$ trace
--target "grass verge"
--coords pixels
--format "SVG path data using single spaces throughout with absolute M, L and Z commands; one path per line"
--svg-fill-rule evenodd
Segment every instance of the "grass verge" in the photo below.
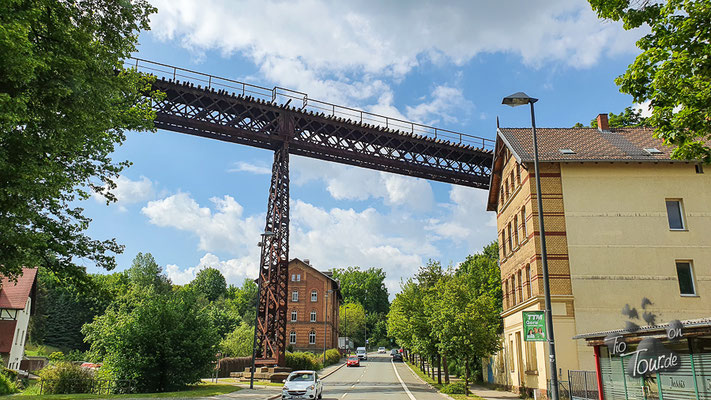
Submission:
M 416 375 L 439 391 L 441 392 L 441 390 L 444 384 L 439 384 L 435 381 L 429 376 L 422 371 L 415 365 L 406 360 L 406 364 L 414 371 Z M 466 395 L 462 394 L 446 394 L 456 400 L 464 400 L 468 399 L 479 400 L 483 400 L 482 398 L 473 394 Z
M 44 399 L 53 400 L 95 399 L 148 398 L 184 398 L 207 397 L 230 393 L 236 391 L 241 390 L 241 388 L 233 385 L 221 384 L 199 384 L 189 386 L 187 390 L 173 392 L 153 393 L 146 393 L 115 395 L 77 394 L 40 395 L 34 394 L 17 394 L 24 400 Z M 32 389 L 24 392 L 33 393 Z

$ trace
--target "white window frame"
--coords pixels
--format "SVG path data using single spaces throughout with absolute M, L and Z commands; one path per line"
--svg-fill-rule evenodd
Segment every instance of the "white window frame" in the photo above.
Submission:
M 301 280 L 301 274 L 297 274 L 296 279 L 297 282 L 300 282 Z
M 309 344 L 311 345 L 316 344 L 316 333 L 314 330 L 310 330 L 312 331 L 309 334 Z
M 318 293 L 315 289 L 311 291 L 311 302 L 317 302 L 318 300 Z
M 298 316 L 298 312 L 296 310 L 292 310 L 291 313 L 291 322 L 297 322 Z
M 674 202 L 678 203 L 681 222 L 682 228 L 673 228 L 669 225 L 669 230 L 674 231 L 687 231 L 687 225 L 685 217 L 684 207 L 682 199 L 675 199 L 665 199 L 665 205 L 668 225 L 669 223 L 669 211 L 667 205 L 668 202 Z
M 698 295 L 696 290 L 696 286 L 695 282 L 693 262 L 689 260 L 675 260 L 675 267 L 677 270 L 677 279 L 679 282 L 678 269 L 678 264 L 687 264 L 689 267 L 689 271 L 691 279 L 691 284 L 693 292 L 692 294 L 686 293 L 681 293 L 681 287 L 679 288 L 680 292 L 680 296 L 685 297 L 697 297 Z
M 297 302 L 299 301 L 298 297 L 299 297 L 298 295 L 298 291 L 292 291 L 292 302 Z
M 295 282 L 296 277 L 295 274 L 292 274 L 291 277 L 291 281 L 294 282 Z
M 291 331 L 289 337 L 289 343 L 292 344 L 296 344 L 296 333 L 295 331 Z
M 317 314 L 315 310 L 310 312 L 310 322 L 316 322 L 317 320 Z

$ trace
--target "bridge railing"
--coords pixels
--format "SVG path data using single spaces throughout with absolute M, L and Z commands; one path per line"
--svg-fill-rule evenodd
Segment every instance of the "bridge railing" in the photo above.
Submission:
M 276 86 L 269 88 L 173 66 L 138 58 L 130 58 L 124 61 L 124 67 L 133 68 L 140 72 L 146 73 L 175 81 L 186 81 L 209 89 L 222 90 L 236 95 L 249 96 L 277 104 L 288 104 L 307 112 L 312 112 L 382 127 L 459 144 L 466 145 L 487 150 L 493 150 L 495 142 L 489 139 L 454 131 L 434 127 L 410 121 L 385 116 L 310 98 L 306 93 Z

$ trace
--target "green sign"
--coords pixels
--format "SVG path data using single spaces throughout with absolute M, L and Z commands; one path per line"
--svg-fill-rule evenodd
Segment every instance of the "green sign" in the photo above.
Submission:
M 547 341 L 545 318 L 545 311 L 522 311 L 523 317 L 524 339 L 526 341 Z

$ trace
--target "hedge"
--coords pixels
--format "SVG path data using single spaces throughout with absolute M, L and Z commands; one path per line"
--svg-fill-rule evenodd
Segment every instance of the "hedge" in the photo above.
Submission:
M 287 352 L 286 355 L 286 366 L 290 368 L 295 371 L 298 370 L 320 370 L 322 367 L 320 360 L 315 354 L 308 352 L 295 352 L 291 353 Z
M 229 377 L 231 372 L 244 372 L 246 368 L 251 367 L 251 357 L 230 357 L 228 358 L 223 358 L 218 361 L 218 376 L 221 378 Z
M 341 358 L 341 355 L 338 349 L 330 349 L 325 352 L 326 358 L 326 362 L 325 366 L 331 365 L 335 364 L 339 362 Z

